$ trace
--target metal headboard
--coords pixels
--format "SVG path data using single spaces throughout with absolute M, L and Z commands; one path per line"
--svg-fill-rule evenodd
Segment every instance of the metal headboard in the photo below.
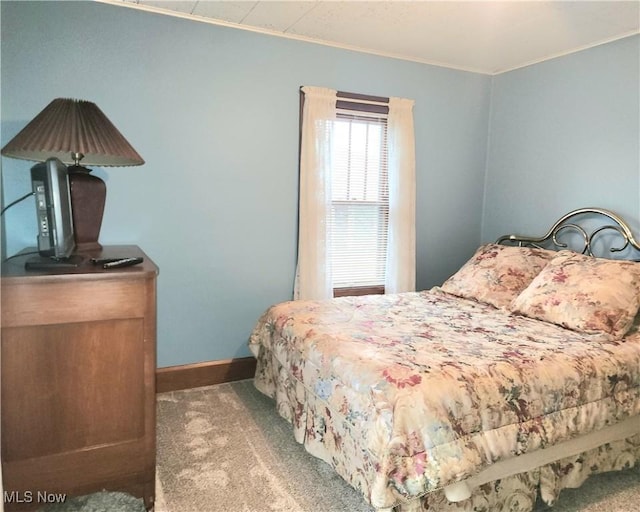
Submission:
M 605 232 L 612 233 L 620 245 L 611 243 L 608 248 L 609 252 L 614 253 L 620 252 L 630 247 L 640 252 L 640 243 L 635 239 L 631 230 L 623 219 L 609 210 L 598 208 L 582 208 L 570 212 L 559 219 L 543 237 L 529 237 L 517 235 L 506 235 L 499 238 L 495 243 L 523 246 L 530 246 L 546 248 L 551 244 L 557 249 L 567 249 L 569 245 L 558 240 L 560 234 L 568 232 L 577 233 L 584 244 L 582 251 L 576 251 L 593 256 L 593 243 L 595 239 Z M 577 223 L 574 219 L 579 216 L 586 218 L 585 214 L 590 219 L 597 219 L 599 225 L 591 229 Z M 600 217 L 605 217 L 601 222 Z M 603 226 L 602 222 L 607 222 Z

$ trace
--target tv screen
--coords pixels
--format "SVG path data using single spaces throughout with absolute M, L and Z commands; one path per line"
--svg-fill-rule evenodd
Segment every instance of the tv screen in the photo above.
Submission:
M 38 251 L 40 255 L 60 259 L 68 258 L 72 253 L 75 247 L 70 193 L 67 168 L 58 158 L 50 158 L 45 162 L 37 164 L 31 168 L 31 174 L 32 188 L 35 196 L 38 225 Z

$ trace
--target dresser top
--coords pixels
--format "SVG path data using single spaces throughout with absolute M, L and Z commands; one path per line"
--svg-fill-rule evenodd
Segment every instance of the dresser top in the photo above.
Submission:
M 110 245 L 98 250 L 75 253 L 72 258 L 80 260 L 77 267 L 69 267 L 61 266 L 57 268 L 30 270 L 25 269 L 25 263 L 30 259 L 41 259 L 35 248 L 22 250 L 19 255 L 2 262 L 1 273 L 3 284 L 9 281 L 13 282 L 25 280 L 54 281 L 72 278 L 76 280 L 81 279 L 140 278 L 147 278 L 158 274 L 158 269 L 154 262 L 136 245 Z M 142 263 L 133 266 L 108 269 L 103 269 L 102 265 L 93 264 L 90 258 L 128 258 L 131 257 L 141 257 L 145 259 Z

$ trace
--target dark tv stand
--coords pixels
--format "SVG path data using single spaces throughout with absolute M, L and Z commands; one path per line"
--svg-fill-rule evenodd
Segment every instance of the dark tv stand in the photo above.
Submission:
M 84 262 L 85 258 L 80 255 L 72 255 L 66 258 L 60 258 L 41 256 L 35 256 L 26 260 L 25 265 L 25 270 L 52 270 L 68 268 L 77 268 Z

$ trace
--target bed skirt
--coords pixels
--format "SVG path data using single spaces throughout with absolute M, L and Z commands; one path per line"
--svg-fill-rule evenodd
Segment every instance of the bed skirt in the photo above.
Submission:
M 443 488 L 421 496 L 410 497 L 391 506 L 371 503 L 372 487 L 376 481 L 376 461 L 369 452 L 360 448 L 348 431 L 352 427 L 327 407 L 325 402 L 307 390 L 301 382 L 281 365 L 276 357 L 261 346 L 257 357 L 257 367 L 254 382 L 257 389 L 274 400 L 279 414 L 292 424 L 294 437 L 311 454 L 326 462 L 380 512 L 411 512 L 426 511 L 459 512 L 506 511 L 513 512 L 531 512 L 538 498 L 548 505 L 553 505 L 563 488 L 578 488 L 591 475 L 630 468 L 640 461 L 640 434 L 606 444 L 579 454 L 564 458 L 529 471 L 516 474 L 481 485 L 473 489 L 470 498 L 455 502 L 448 501 Z M 344 453 L 345 457 L 338 457 L 335 453 Z

